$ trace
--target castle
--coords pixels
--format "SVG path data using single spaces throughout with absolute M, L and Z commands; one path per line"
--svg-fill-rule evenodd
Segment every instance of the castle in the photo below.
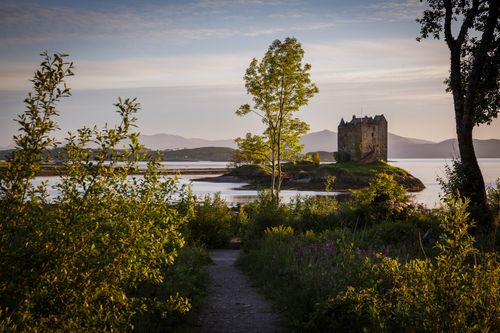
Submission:
M 343 117 L 338 127 L 338 151 L 336 157 L 338 162 L 355 161 L 365 163 L 374 162 L 380 160 L 387 161 L 387 151 L 388 143 L 387 121 L 383 115 L 376 115 L 374 118 L 370 117 L 356 118 L 354 115 L 350 122 L 345 122 Z

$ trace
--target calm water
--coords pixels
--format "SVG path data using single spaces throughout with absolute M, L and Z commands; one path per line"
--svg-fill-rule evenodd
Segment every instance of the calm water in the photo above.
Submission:
M 403 168 L 422 181 L 427 188 L 422 191 L 414 194 L 416 201 L 426 204 L 429 207 L 436 207 L 439 203 L 439 195 L 441 192 L 441 188 L 436 178 L 444 176 L 444 167 L 447 165 L 451 165 L 452 161 L 451 159 L 398 159 L 396 160 L 389 161 L 389 164 Z M 479 164 L 481 169 L 486 186 L 494 186 L 498 178 L 500 178 L 500 159 L 478 159 Z
M 436 179 L 440 176 L 444 176 L 444 168 L 446 164 L 451 164 L 451 160 L 445 159 L 398 159 L 389 161 L 390 164 L 396 166 L 406 169 L 413 175 L 421 180 L 427 188 L 424 191 L 414 194 L 416 201 L 423 203 L 430 207 L 435 207 L 439 202 L 440 187 Z M 219 192 L 226 201 L 232 204 L 248 202 L 255 200 L 257 196 L 257 192 L 253 190 L 241 190 L 245 183 L 223 183 L 201 182 L 195 180 L 204 176 L 184 176 L 179 179 L 181 184 L 191 184 L 192 188 L 194 194 L 199 196 L 210 195 Z M 500 178 L 500 159 L 479 159 L 479 163 L 482 170 L 486 185 L 493 186 L 498 178 Z M 208 168 L 226 168 L 227 162 L 166 162 L 166 166 L 174 169 L 191 168 L 207 169 Z M 283 201 L 287 202 L 299 195 L 303 196 L 312 195 L 336 195 L 336 192 L 298 191 L 292 191 L 286 190 L 282 192 Z M 43 180 L 47 180 L 50 187 L 58 181 L 58 177 L 37 177 L 34 183 L 38 184 Z M 55 189 L 49 188 L 50 196 L 56 196 L 57 194 Z

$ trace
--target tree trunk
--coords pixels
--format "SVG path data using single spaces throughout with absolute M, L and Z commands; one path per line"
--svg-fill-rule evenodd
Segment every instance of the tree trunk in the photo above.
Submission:
M 272 195 L 275 196 L 275 189 L 276 171 L 276 163 L 275 152 L 275 148 L 273 148 L 271 153 L 272 159 L 272 174 L 271 187 Z
M 457 128 L 457 135 L 461 161 L 466 178 L 466 182 L 461 194 L 465 197 L 470 198 L 471 202 L 470 212 L 473 218 L 484 231 L 487 231 L 492 225 L 493 218 L 491 212 L 488 207 L 484 180 L 479 166 L 477 160 L 473 144 L 472 129 L 462 123 L 460 127 Z
M 281 128 L 278 133 L 277 155 L 278 179 L 277 191 L 276 192 L 278 198 L 280 190 L 282 179 L 281 160 Z
M 470 208 L 471 216 L 478 224 L 478 226 L 486 231 L 493 225 L 493 218 L 488 206 L 484 180 L 478 164 L 473 144 L 474 110 L 473 95 L 469 94 L 465 96 L 462 84 L 461 61 L 461 45 L 457 45 L 449 44 L 451 53 L 450 85 L 453 95 L 456 126 L 456 130 L 461 162 L 465 174 L 466 184 L 459 194 L 471 200 Z

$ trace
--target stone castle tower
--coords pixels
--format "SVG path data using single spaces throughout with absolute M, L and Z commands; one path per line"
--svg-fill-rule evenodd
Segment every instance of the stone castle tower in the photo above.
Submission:
M 336 159 L 340 162 L 355 161 L 366 163 L 374 162 L 380 160 L 387 161 L 388 134 L 387 127 L 387 121 L 384 115 L 376 115 L 374 118 L 370 117 L 356 118 L 354 115 L 350 122 L 346 122 L 342 119 L 338 127 L 338 151 Z

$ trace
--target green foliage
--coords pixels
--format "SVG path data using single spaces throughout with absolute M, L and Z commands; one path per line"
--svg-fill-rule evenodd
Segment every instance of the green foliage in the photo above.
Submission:
M 319 232 L 335 227 L 338 222 L 338 204 L 335 197 L 325 196 L 310 196 L 303 198 L 298 198 L 291 203 L 291 219 L 290 224 L 294 226 L 298 231 L 305 232 L 308 230 Z
M 493 119 L 497 117 L 500 107 L 500 64 L 498 60 L 500 52 L 500 28 L 498 24 L 498 19 L 500 15 L 497 2 L 493 0 L 479 1 L 468 1 L 464 2 L 456 1 L 427 0 L 428 8 L 423 14 L 422 18 L 417 20 L 421 25 L 421 38 L 432 37 L 438 39 L 443 36 L 453 57 L 460 62 L 458 68 L 453 63 L 450 78 L 445 82 L 449 85 L 449 90 L 461 96 L 461 103 L 470 98 L 474 101 L 473 118 L 474 125 L 490 124 Z M 467 110 L 459 113 L 460 118 L 467 114 Z M 456 105 L 456 110 L 463 105 Z
M 362 230 L 357 231 L 337 225 L 321 232 L 307 231 L 303 233 L 286 225 L 289 220 L 284 219 L 281 225 L 267 229 L 262 238 L 252 240 L 252 246 L 246 245 L 240 263 L 246 272 L 263 287 L 289 318 L 290 328 L 297 331 L 320 332 L 330 331 L 353 332 L 477 332 L 495 331 L 499 330 L 500 269 L 497 253 L 480 253 L 474 246 L 474 240 L 469 232 L 471 225 L 466 208 L 467 202 L 451 200 L 447 207 L 426 220 L 432 221 L 438 217 L 441 222 L 439 241 L 434 242 L 437 231 L 431 224 L 426 225 L 413 217 L 403 221 L 371 223 Z M 339 202 L 340 210 L 344 203 Z
M 334 190 L 334 185 L 336 177 L 334 176 L 329 176 L 326 178 L 326 182 L 325 191 L 328 192 L 333 192 Z
M 308 331 L 304 325 L 309 315 L 314 312 L 317 303 L 333 292 L 341 292 L 350 284 L 365 285 L 365 281 L 369 281 L 365 264 L 363 259 L 357 255 L 355 249 L 349 240 L 350 236 L 342 232 L 332 232 L 316 234 L 311 231 L 301 234 L 293 234 L 293 229 L 285 226 L 279 226 L 268 229 L 262 239 L 242 254 L 239 262 L 247 273 L 260 284 L 264 285 L 264 290 L 284 310 L 288 317 L 290 328 L 299 331 Z
M 279 225 L 279 226 L 267 228 L 264 232 L 264 236 L 268 238 L 270 237 L 274 237 L 278 239 L 278 240 L 282 240 L 288 238 L 294 234 L 294 231 L 292 227 L 288 226 Z
M 234 155 L 233 160 L 236 165 L 245 164 L 271 164 L 271 149 L 268 141 L 266 137 L 255 135 L 250 134 L 252 133 L 247 133 L 245 138 L 239 138 L 235 139 L 238 149 Z
M 402 219 L 407 218 L 412 208 L 410 204 L 410 199 L 406 192 L 405 188 L 397 183 L 391 175 L 383 174 L 378 174 L 371 183 L 369 187 L 360 190 L 352 191 L 351 206 L 346 205 L 344 211 L 347 215 L 356 216 L 356 223 L 362 225 L 378 223 L 385 221 L 393 221 L 397 219 Z
M 500 179 L 497 179 L 496 184 L 496 186 L 487 188 L 488 200 L 489 206 L 492 212 L 497 219 L 497 225 L 500 224 Z
M 249 220 L 248 222 L 241 225 L 242 229 L 242 238 L 247 241 L 247 244 L 251 244 L 251 240 L 259 239 L 267 228 L 275 227 L 283 224 L 288 220 L 289 210 L 287 206 L 280 203 L 272 193 L 268 191 L 259 191 L 257 200 L 245 206 L 244 210 L 246 215 Z
M 469 235 L 470 222 L 466 208 L 467 202 L 451 200 L 442 218 L 442 233 L 436 245 L 439 251 L 435 258 L 414 259 L 402 264 L 398 259 L 384 258 L 381 264 L 376 264 L 386 277 L 369 288 L 351 288 L 344 293 L 338 295 L 330 301 L 328 315 L 331 320 L 327 323 L 329 329 L 344 330 L 346 322 L 338 319 L 348 312 L 353 323 L 348 328 L 353 331 L 369 330 L 373 331 L 432 332 L 476 332 L 497 331 L 500 327 L 500 267 L 496 253 L 479 254 L 474 245 L 474 239 Z
M 381 173 L 394 176 L 405 176 L 409 174 L 405 170 L 391 165 L 386 162 L 382 161 L 378 161 L 371 163 L 344 162 L 339 162 L 332 164 L 322 165 L 322 167 L 333 169 L 342 172 L 352 175 L 356 175 L 360 176 L 367 175 L 373 175 Z
M 144 311 L 133 318 L 134 331 L 141 332 L 163 332 L 167 331 L 180 332 L 192 332 L 197 330 L 194 326 L 197 321 L 197 312 L 201 305 L 201 301 L 206 294 L 206 288 L 208 281 L 208 273 L 205 267 L 211 262 L 204 249 L 193 245 L 186 245 L 179 250 L 178 255 L 173 265 L 166 266 L 161 270 L 166 278 L 166 283 L 160 284 L 143 283 L 137 288 L 136 295 L 141 297 L 161 299 L 167 297 L 181 295 L 189 299 L 193 309 L 189 313 L 171 312 L 167 316 L 163 316 L 157 311 Z
M 315 165 L 319 166 L 321 161 L 319 152 L 314 152 L 316 153 L 313 153 L 312 157 L 312 161 Z
M 456 128 L 461 164 L 461 171 L 466 176 L 459 180 L 465 184 L 461 189 L 461 195 L 471 199 L 470 211 L 482 231 L 491 231 L 495 229 L 494 219 L 488 207 L 484 181 L 481 170 L 478 164 L 473 143 L 473 127 L 483 124 L 490 124 L 498 115 L 500 108 L 500 26 L 499 22 L 500 14 L 498 0 L 470 1 L 460 1 L 426 0 L 428 7 L 417 21 L 421 24 L 421 38 L 432 37 L 438 39 L 443 36 L 450 53 L 450 75 L 445 81 L 448 87 L 447 91 L 453 93 L 454 111 L 454 121 Z
M 328 164 L 322 164 L 318 166 L 308 161 L 300 161 L 295 163 L 287 163 L 283 165 L 283 170 L 290 172 L 297 172 L 301 171 L 310 172 L 310 173 L 315 171 L 328 172 L 331 174 L 341 174 L 364 177 L 365 176 L 373 176 L 382 173 L 394 176 L 406 176 L 409 174 L 403 169 L 392 166 L 383 161 L 379 161 L 372 163 L 366 163 L 366 164 L 354 162 L 340 162 Z
M 255 152 L 264 153 L 269 156 L 272 172 L 272 195 L 277 197 L 280 189 L 282 178 L 281 162 L 289 159 L 301 152 L 300 137 L 308 131 L 309 126 L 293 115 L 319 91 L 310 79 L 310 64 L 301 64 L 305 52 L 295 38 L 287 38 L 283 41 L 275 40 L 271 45 L 260 62 L 254 58 L 247 69 L 244 77 L 246 90 L 253 98 L 254 108 L 247 104 L 243 105 L 237 110 L 236 115 L 243 116 L 253 111 L 259 115 L 266 128 L 261 136 L 252 136 L 248 134 L 246 139 L 238 139 L 243 155 L 254 156 Z
M 193 216 L 189 220 L 188 224 L 189 232 L 189 238 L 190 242 L 200 243 L 210 248 L 223 248 L 228 246 L 232 236 L 233 236 L 233 218 L 231 209 L 227 205 L 227 203 L 220 197 L 220 193 L 213 196 L 205 196 L 204 200 L 200 203 L 195 204 Z
M 138 133 L 131 132 L 139 106 L 135 99 L 118 100 L 115 106 L 121 119 L 120 125 L 102 129 L 81 128 L 76 134 L 70 133 L 65 146 L 66 158 L 64 165 L 67 172 L 57 186 L 59 195 L 49 202 L 45 186 L 33 187 L 31 182 L 39 170 L 43 152 L 54 143 L 49 133 L 58 127 L 53 118 L 57 114 L 56 105 L 60 98 L 70 95 L 63 79 L 72 74 L 72 64 L 65 62 L 65 55 L 44 56 L 44 60 L 33 81 L 34 92 L 25 101 L 28 110 L 18 118 L 22 133 L 14 138 L 17 146 L 0 181 L 0 268 L 0 328 L 7 331 L 57 332 L 76 331 L 129 331 L 136 319 L 152 312 L 165 319 L 173 313 L 185 313 L 192 307 L 188 298 L 173 289 L 166 293 L 140 294 L 144 284 L 155 290 L 169 283 L 168 273 L 185 241 L 180 232 L 184 220 L 171 205 L 172 197 L 177 190 L 175 180 L 160 179 L 158 159 L 150 160 L 144 178 L 129 177 L 137 168 L 141 147 L 138 142 Z M 124 139 L 131 143 L 122 151 L 116 150 Z M 92 154 L 85 148 L 90 142 L 98 147 Z
M 438 177 L 437 181 L 438 181 L 440 185 L 443 192 L 443 198 L 446 198 L 450 196 L 457 197 L 461 197 L 462 193 L 466 193 L 466 188 L 468 183 L 467 176 L 466 172 L 461 162 L 457 159 L 453 159 L 451 166 L 446 164 L 444 171 L 445 172 L 444 177 Z
M 459 198 L 470 192 L 471 182 L 475 181 L 469 174 L 463 163 L 457 159 L 453 159 L 451 166 L 446 164 L 444 177 L 439 177 L 437 180 L 441 186 L 442 192 L 443 192 L 442 199 L 445 200 L 450 197 Z M 485 212 L 480 209 L 480 204 L 476 202 L 470 201 L 468 208 L 469 212 L 475 216 L 480 222 L 486 220 L 491 211 Z M 491 204 L 490 208 L 494 218 L 498 213 L 498 203 L 495 207 L 495 197 L 498 197 L 494 189 L 490 189 L 488 195 L 487 199 L 488 206 Z M 494 224 L 492 228 L 481 228 L 483 232 L 494 234 L 496 232 Z

